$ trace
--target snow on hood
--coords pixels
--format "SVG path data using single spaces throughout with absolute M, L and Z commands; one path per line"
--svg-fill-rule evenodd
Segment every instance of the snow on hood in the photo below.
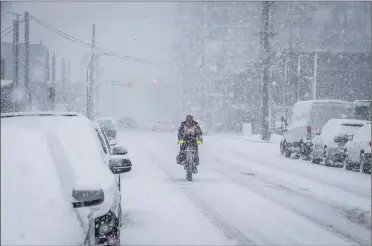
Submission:
M 65 176 L 64 180 L 70 179 L 66 182 L 65 187 L 69 187 L 68 192 L 72 189 L 83 184 L 87 186 L 91 184 L 92 188 L 101 187 L 105 193 L 105 199 L 103 204 L 93 207 L 97 216 L 103 215 L 109 211 L 116 191 L 115 177 L 111 172 L 104 160 L 104 154 L 96 132 L 93 127 L 94 123 L 84 116 L 71 117 L 59 123 L 58 127 L 53 131 L 49 132 L 49 138 L 51 146 L 54 150 L 55 158 L 62 174 Z M 70 171 L 66 171 L 66 166 L 69 166 Z
M 352 125 L 359 124 L 363 125 L 369 122 L 367 121 L 362 120 L 346 119 L 332 119 L 327 122 L 327 124 L 323 127 L 322 132 L 322 137 L 331 141 L 334 137 L 342 135 L 354 135 L 359 128 L 360 130 L 360 127 L 354 126 L 344 126 L 344 124 L 350 124 Z
M 71 203 L 64 198 L 63 193 L 63 188 L 55 168 L 43 131 L 39 131 L 37 122 L 32 122 L 25 117 L 1 118 L 1 236 L 1 245 L 80 245 L 84 240 L 84 232 L 79 223 L 76 213 L 73 209 Z M 32 124 L 36 123 L 36 129 Z

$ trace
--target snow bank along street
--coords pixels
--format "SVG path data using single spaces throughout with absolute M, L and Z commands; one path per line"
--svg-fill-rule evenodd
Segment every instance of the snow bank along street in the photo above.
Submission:
M 169 244 L 197 245 L 371 245 L 371 175 L 317 165 L 299 160 L 287 159 L 279 154 L 278 143 L 262 143 L 223 136 L 205 136 L 203 144 L 200 148 L 200 161 L 199 172 L 191 183 L 186 181 L 183 168 L 176 164 L 176 155 L 179 150 L 174 133 L 144 133 L 125 131 L 119 133 L 118 138 L 128 148 L 129 154 L 134 164 L 132 172 L 125 176 L 122 181 L 123 226 L 121 234 L 121 243 L 125 245 L 144 245 L 148 244 L 163 245 Z

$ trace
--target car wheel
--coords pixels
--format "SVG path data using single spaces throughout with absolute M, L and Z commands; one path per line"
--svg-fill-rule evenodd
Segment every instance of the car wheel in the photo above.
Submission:
M 345 149 L 344 153 L 343 168 L 346 170 L 351 170 L 349 157 L 347 152 Z
M 287 158 L 290 158 L 292 153 L 290 153 L 292 152 L 286 149 L 284 152 L 284 156 Z
M 280 154 L 283 155 L 284 154 L 283 143 L 281 140 L 280 145 Z

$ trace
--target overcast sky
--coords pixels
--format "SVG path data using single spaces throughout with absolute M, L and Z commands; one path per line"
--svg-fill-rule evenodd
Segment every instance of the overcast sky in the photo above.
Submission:
M 172 39 L 174 3 L 144 2 L 76 2 L 9 2 L 2 5 L 1 24 L 1 30 L 11 25 L 15 16 L 6 12 L 12 12 L 24 14 L 27 10 L 31 15 L 56 28 L 84 42 L 91 43 L 92 35 L 92 25 L 96 23 L 96 45 L 101 48 L 126 55 L 156 61 L 170 61 L 172 53 L 170 48 L 174 39 Z M 130 115 L 136 118 L 147 118 L 153 111 L 152 104 L 149 100 L 153 78 L 164 78 L 168 77 L 169 66 L 153 65 L 130 62 L 111 57 L 102 57 L 100 63 L 103 68 L 101 80 L 131 80 L 134 86 L 132 90 L 124 88 L 114 88 L 115 92 L 109 92 L 108 88 L 102 88 L 100 93 L 101 101 L 101 113 L 105 116 L 112 116 L 119 118 L 125 115 Z M 59 72 L 61 56 L 71 63 L 72 81 L 85 81 L 85 69 L 89 60 L 90 49 L 82 46 L 58 35 L 32 21 L 30 25 L 30 42 L 37 43 L 41 41 L 57 55 L 57 79 L 61 77 Z M 23 43 L 24 27 L 21 23 L 20 32 L 20 42 Z M 12 41 L 11 33 L 3 41 Z
M 108 51 L 112 51 L 135 57 L 158 61 L 170 61 L 170 52 L 172 29 L 173 3 L 129 2 L 80 2 L 76 3 L 70 2 L 14 2 L 5 4 L 2 10 L 2 30 L 12 24 L 13 15 L 5 12 L 23 13 L 27 11 L 33 16 L 62 31 L 85 42 L 91 43 L 92 29 L 92 23 L 96 24 L 96 45 Z M 88 59 L 89 49 L 82 46 L 60 36 L 32 21 L 30 27 L 30 40 L 33 44 L 42 42 L 49 47 L 51 51 L 56 53 L 59 58 L 63 57 L 72 63 L 74 79 L 78 79 L 82 76 L 77 73 L 83 61 Z M 141 79 L 145 71 L 149 78 L 165 72 L 164 68 L 152 65 L 142 64 L 137 64 L 108 57 L 103 57 L 101 63 L 104 68 L 104 79 L 121 79 L 125 77 L 129 79 Z M 20 34 L 20 42 L 23 42 L 23 25 L 21 25 Z M 2 41 L 11 41 L 13 35 L 9 35 Z

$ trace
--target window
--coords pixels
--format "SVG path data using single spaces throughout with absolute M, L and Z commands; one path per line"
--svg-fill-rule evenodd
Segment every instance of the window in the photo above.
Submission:
M 108 151 L 104 140 L 99 131 L 96 129 L 97 134 L 102 146 L 103 150 L 105 154 L 108 154 Z
M 103 137 L 105 141 L 107 147 L 109 151 L 110 154 L 111 152 L 111 148 L 108 140 L 106 134 L 105 136 L 104 132 L 102 132 Z

